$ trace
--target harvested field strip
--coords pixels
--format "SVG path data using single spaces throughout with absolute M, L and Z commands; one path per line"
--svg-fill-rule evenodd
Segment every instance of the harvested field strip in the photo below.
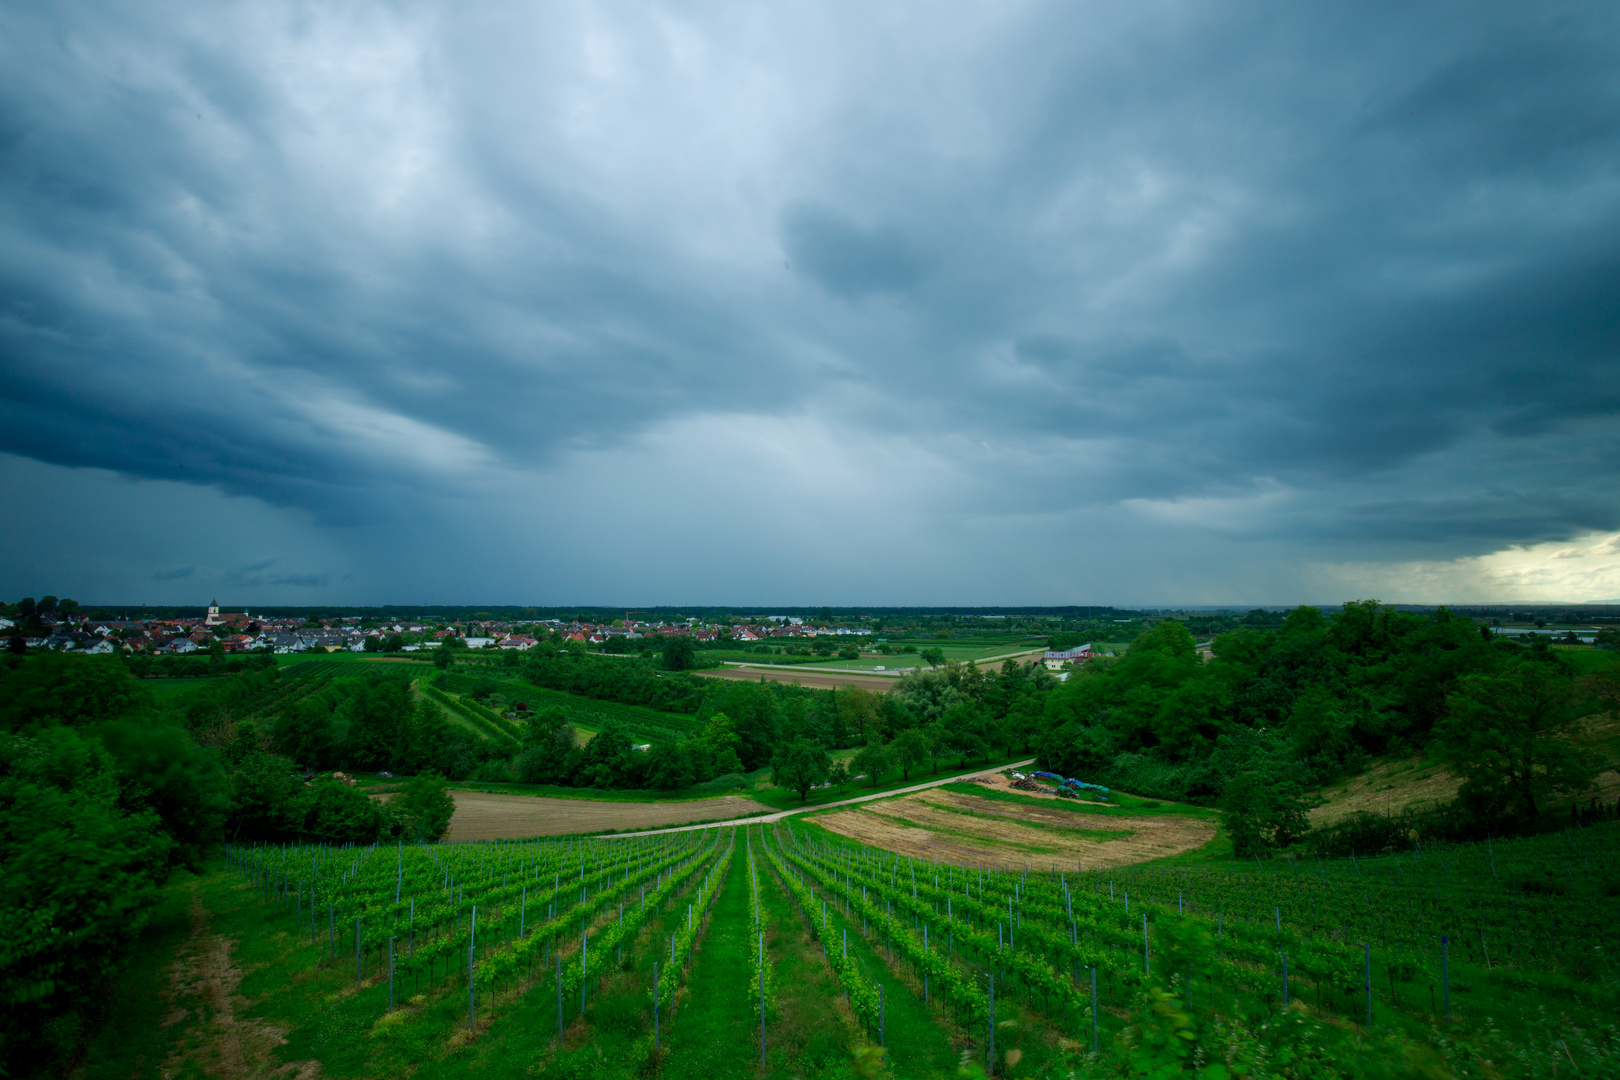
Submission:
M 1091 828 L 1074 828 L 1075 814 L 1064 806 L 1020 806 L 938 789 L 815 817 L 815 823 L 835 833 L 893 851 L 985 868 L 1005 862 L 1009 851 L 1056 857 L 1054 861 L 1069 865 L 1078 859 L 1098 868 L 1140 862 L 1199 847 L 1215 836 L 1214 822 L 1183 815 L 1110 817 L 1119 828 L 1097 828 L 1097 818 L 1087 821 Z
M 576 833 L 653 828 L 697 822 L 725 820 L 771 809 L 739 795 L 699 800 L 639 803 L 635 802 L 564 799 L 458 791 L 453 793 L 456 805 L 447 839 L 453 841 L 488 839 L 511 839 Z
M 1073 824 L 1069 821 L 1044 820 L 1039 813 L 1026 815 L 1014 809 L 1003 807 L 983 808 L 963 804 L 947 795 L 943 797 L 931 797 L 924 799 L 929 805 L 943 812 L 958 814 L 978 820 L 989 819 L 1011 821 L 1028 828 L 1060 830 L 1064 833 L 1084 837 L 1102 842 L 1126 838 L 1134 834 L 1135 830 L 1127 827 L 1113 828 L 1089 828 Z

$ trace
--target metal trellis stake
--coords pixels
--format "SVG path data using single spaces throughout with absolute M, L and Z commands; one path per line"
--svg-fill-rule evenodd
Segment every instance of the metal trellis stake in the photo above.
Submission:
M 1093 965 L 1090 970 L 1091 976 L 1091 1029 L 1093 1049 L 1094 1054 L 1098 1052 L 1098 1028 L 1097 1005 L 1097 968 Z
M 1364 943 L 1364 976 L 1366 1025 L 1370 1031 L 1372 1023 L 1372 1000 L 1371 977 L 1370 943 Z

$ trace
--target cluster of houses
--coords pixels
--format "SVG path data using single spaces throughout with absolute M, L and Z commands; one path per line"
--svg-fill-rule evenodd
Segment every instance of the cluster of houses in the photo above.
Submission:
M 378 651 L 397 634 L 401 651 L 410 652 L 438 647 L 446 638 L 457 637 L 466 647 L 525 651 L 549 639 L 600 645 L 617 635 L 627 640 L 686 636 L 710 642 L 724 636 L 739 642 L 827 635 L 845 636 L 871 633 L 862 629 L 815 627 L 796 617 L 773 616 L 756 623 L 729 625 L 700 624 L 697 620 L 651 622 L 628 619 L 608 624 L 550 619 L 521 626 L 495 621 L 402 622 L 361 628 L 359 616 L 326 620 L 317 625 L 299 617 L 275 618 L 221 610 L 215 600 L 200 618 L 131 621 L 95 619 L 79 614 L 41 616 L 48 633 L 23 639 L 29 648 L 100 654 L 122 651 L 164 655 L 185 654 L 219 645 L 227 654 L 268 650 L 278 653 L 317 651 Z M 13 629 L 13 620 L 0 617 L 0 634 Z
M 769 640 L 812 638 L 818 636 L 846 636 L 869 635 L 873 632 L 863 628 L 835 627 L 818 627 L 807 624 L 802 619 L 784 616 L 770 616 L 763 622 L 728 625 L 700 624 L 695 620 L 673 623 L 648 623 L 628 621 L 620 625 L 606 626 L 585 623 L 557 624 L 565 639 L 590 644 L 603 644 L 612 636 L 623 636 L 627 641 L 650 637 L 690 637 L 698 641 L 713 642 L 724 636 L 738 642 L 751 643 Z

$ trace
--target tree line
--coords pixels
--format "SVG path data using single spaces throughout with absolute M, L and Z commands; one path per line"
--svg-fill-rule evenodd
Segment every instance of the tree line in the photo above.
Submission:
M 279 675 L 276 669 L 224 677 L 207 695 L 161 706 L 117 657 L 74 657 L 46 653 L 23 658 L 0 653 L 0 908 L 8 916 L 0 921 L 0 1072 L 28 1074 L 67 1058 L 98 1016 L 105 987 L 152 916 L 162 887 L 176 871 L 197 869 L 221 839 L 314 839 L 340 843 L 437 836 L 448 822 L 451 804 L 441 782 L 426 773 L 386 806 L 329 777 L 305 780 L 251 721 L 236 720 L 232 709 Z

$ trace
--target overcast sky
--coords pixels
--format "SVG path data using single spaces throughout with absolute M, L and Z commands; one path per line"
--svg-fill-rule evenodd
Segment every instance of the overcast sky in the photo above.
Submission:
M 320 602 L 1118 604 L 1620 599 L 1620 8 L 1612 3 L 825 3 L 22 2 L 0 8 L 0 599 L 49 592 L 94 602 L 270 604 Z

